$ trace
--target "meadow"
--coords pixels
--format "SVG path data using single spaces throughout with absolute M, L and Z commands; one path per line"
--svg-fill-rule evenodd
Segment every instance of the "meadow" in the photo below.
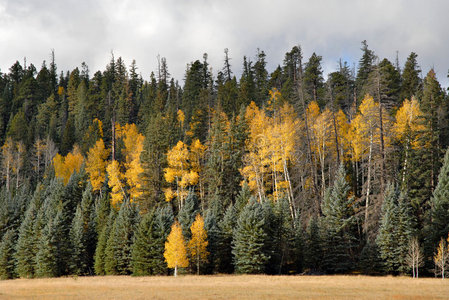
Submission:
M 414 279 L 406 277 L 333 276 L 292 276 L 236 275 L 190 276 L 166 277 L 159 276 L 153 277 L 109 276 L 99 277 L 73 277 L 42 279 L 21 279 L 0 281 L 0 299 L 150 299 L 324 299 L 429 299 L 447 299 L 449 295 L 449 281 L 435 278 Z

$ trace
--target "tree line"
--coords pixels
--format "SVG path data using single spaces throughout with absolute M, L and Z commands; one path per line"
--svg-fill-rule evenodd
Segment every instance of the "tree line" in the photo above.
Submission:
M 301 47 L 296 46 L 286 53 L 283 62 L 270 74 L 266 68 L 266 54 L 258 49 L 254 59 L 244 57 L 240 80 L 233 74 L 229 52 L 226 48 L 223 69 L 213 75 L 206 56 L 187 65 L 183 87 L 170 75 L 166 58 L 160 58 L 158 69 L 147 81 L 140 75 L 135 61 L 127 68 L 123 59 L 112 56 L 105 70 L 91 76 L 87 64 L 58 76 L 54 52 L 49 65 L 44 61 L 39 71 L 32 65 L 16 63 L 4 74 L 0 73 L 0 127 L 2 186 L 0 193 L 0 274 L 3 278 L 103 274 L 153 275 L 183 272 L 201 274 L 234 273 L 297 274 L 301 273 L 432 274 L 445 274 L 448 255 L 447 247 L 449 208 L 449 154 L 444 155 L 449 145 L 449 99 L 432 69 L 423 76 L 415 53 L 411 53 L 403 67 L 386 59 L 380 60 L 364 40 L 357 70 L 340 61 L 338 69 L 325 80 L 321 65 L 322 57 L 314 53 L 304 62 Z

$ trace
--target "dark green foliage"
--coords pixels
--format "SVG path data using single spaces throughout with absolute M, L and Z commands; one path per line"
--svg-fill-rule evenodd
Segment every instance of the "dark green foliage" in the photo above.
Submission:
M 235 270 L 237 273 L 250 274 L 256 274 L 265 272 L 266 265 L 270 257 L 266 252 L 266 246 L 265 244 L 267 239 L 266 226 L 266 213 L 263 205 L 257 202 L 253 199 L 245 207 L 238 219 L 236 227 L 233 236 L 233 242 L 232 240 Z
M 113 227 L 114 222 L 116 215 L 116 211 L 112 210 L 109 215 L 104 224 L 102 224 L 101 230 L 98 236 L 98 240 L 95 251 L 94 268 L 96 275 L 106 275 L 106 266 L 105 268 L 107 242 L 108 242 L 111 231 Z
M 322 222 L 323 239 L 324 253 L 324 264 L 327 271 L 338 273 L 349 272 L 354 266 L 355 260 L 353 256 L 354 251 L 357 244 L 357 232 L 354 207 L 354 198 L 349 196 L 350 187 L 346 180 L 346 172 L 342 163 L 337 172 L 333 186 L 327 190 L 321 205 L 323 215 Z
M 133 275 L 141 276 L 150 275 L 163 275 L 167 274 L 167 266 L 163 254 L 165 245 L 165 241 L 169 233 L 171 225 L 173 222 L 173 216 L 171 208 L 168 205 L 157 209 L 156 211 L 151 211 L 143 217 L 136 232 L 132 249 L 132 255 L 131 266 L 132 264 Z
M 215 273 L 219 270 L 219 266 L 220 256 L 219 258 L 220 250 L 220 229 L 218 225 L 218 221 L 216 215 L 212 209 L 208 209 L 205 213 L 204 223 L 205 229 L 207 233 L 207 239 L 208 243 L 207 250 L 209 253 L 207 265 L 206 264 L 204 273 L 209 274 Z
M 15 268 L 15 251 L 14 246 L 16 242 L 17 236 L 15 229 L 10 229 L 4 234 L 2 239 L 0 243 L 0 279 L 10 279 L 16 277 Z
M 190 191 L 188 195 L 184 200 L 184 204 L 179 212 L 178 218 L 182 228 L 183 234 L 186 240 L 190 239 L 191 235 L 190 228 L 195 219 L 196 216 L 199 212 L 199 207 L 198 198 L 194 192 Z
M 445 155 L 443 164 L 438 177 L 438 183 L 433 193 L 430 203 L 430 208 L 429 215 L 430 219 L 426 231 L 426 241 L 427 247 L 431 252 L 427 254 L 431 254 L 437 246 L 440 239 L 447 237 L 449 230 L 449 154 L 449 148 Z
M 92 188 L 90 183 L 84 192 L 82 200 L 76 210 L 72 223 L 70 231 L 70 238 L 72 247 L 71 254 L 70 270 L 72 274 L 81 275 L 92 273 L 93 258 L 95 250 L 96 241 L 95 222 L 93 207 Z
M 316 217 L 312 217 L 309 221 L 306 232 L 305 236 L 303 256 L 304 256 L 304 267 L 306 271 L 312 272 L 316 272 L 321 270 L 322 266 L 323 248 L 322 250 L 322 238 L 320 232 L 319 223 L 319 219 Z
M 413 224 L 407 197 L 405 195 L 400 193 L 398 189 L 392 185 L 389 185 L 385 193 L 385 197 L 382 209 L 382 214 L 381 223 L 376 241 L 379 249 L 380 256 L 383 262 L 385 271 L 391 273 L 404 272 L 407 270 L 406 259 L 408 252 L 409 241 L 413 235 Z
M 324 84 L 323 73 L 322 69 L 321 64 L 322 57 L 317 55 L 314 52 L 305 66 L 304 75 L 304 83 L 306 94 L 306 102 L 316 101 L 321 107 L 324 106 Z
M 235 227 L 237 222 L 238 216 L 235 209 L 233 205 L 229 205 L 225 212 L 222 220 L 218 223 L 220 231 L 219 248 L 218 258 L 219 260 L 219 273 L 232 273 L 234 269 L 233 261 L 232 246 L 233 236 Z
M 376 57 L 373 51 L 369 49 L 365 39 L 362 43 L 362 49 L 363 53 L 359 63 L 356 80 L 356 85 L 358 92 L 358 99 L 362 100 L 365 95 L 361 92 L 368 80 L 369 75 L 373 69 L 374 61 Z
M 117 218 L 116 218 L 108 239 L 105 251 L 105 272 L 109 275 L 128 275 L 132 273 L 131 258 L 131 249 L 135 230 L 139 220 L 137 209 L 135 205 L 126 201 L 124 201 L 121 206 Z
M 400 100 L 408 99 L 410 100 L 412 96 L 419 97 L 419 92 L 421 88 L 421 80 L 420 75 L 421 71 L 418 65 L 417 60 L 417 53 L 412 52 L 407 59 L 404 69 L 402 73 L 402 83 L 401 87 Z

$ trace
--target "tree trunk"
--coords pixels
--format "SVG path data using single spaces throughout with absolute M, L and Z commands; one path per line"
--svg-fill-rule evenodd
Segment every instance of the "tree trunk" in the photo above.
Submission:
M 368 214 L 369 202 L 370 187 L 371 181 L 371 163 L 372 155 L 373 139 L 373 135 L 371 132 L 370 139 L 369 153 L 368 160 L 368 165 L 367 184 L 366 194 L 365 213 L 365 231 L 367 234 L 368 230 L 368 222 L 369 212 Z
M 177 264 L 175 267 L 174 276 L 177 277 Z

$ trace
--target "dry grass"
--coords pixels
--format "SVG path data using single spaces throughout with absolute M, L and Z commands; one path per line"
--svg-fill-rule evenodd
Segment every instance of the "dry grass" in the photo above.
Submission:
M 357 298 L 372 299 L 447 299 L 449 295 L 449 280 L 445 280 L 430 278 L 415 280 L 409 278 L 353 276 L 239 276 L 181 276 L 177 278 L 171 277 L 139 277 L 117 276 L 44 279 L 21 279 L 5 281 L 0 281 L 0 299 L 24 299 L 28 298 L 37 299 L 314 299 L 318 298 L 339 299 Z

